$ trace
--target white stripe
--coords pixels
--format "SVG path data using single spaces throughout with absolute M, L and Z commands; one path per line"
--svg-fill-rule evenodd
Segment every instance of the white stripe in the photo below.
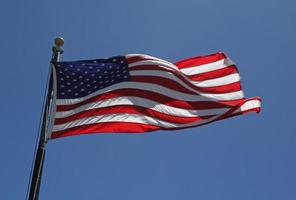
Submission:
M 130 54 L 126 56 L 128 58 L 136 56 L 142 57 L 146 59 L 152 59 L 150 60 L 139 61 L 129 64 L 130 68 L 141 65 L 158 65 L 166 67 L 180 71 L 186 75 L 194 75 L 198 74 L 212 71 L 224 68 L 235 64 L 233 61 L 228 58 L 222 59 L 217 61 L 202 65 L 185 68 L 180 70 L 176 65 L 165 60 L 160 59 L 155 57 L 143 54 Z
M 186 124 L 179 124 L 167 122 L 150 117 L 136 114 L 108 114 L 110 115 L 106 115 L 86 118 L 73 121 L 65 124 L 59 125 L 54 126 L 53 132 L 63 130 L 74 127 L 83 125 L 99 123 L 110 122 L 132 122 L 137 123 L 148 124 L 157 126 L 165 128 L 185 128 L 187 127 L 201 125 L 201 124 L 210 122 L 215 120 L 221 116 L 222 114 L 215 116 L 205 120 L 198 120 L 198 121 Z M 253 109 L 253 108 L 257 108 L 261 106 L 259 100 L 251 100 L 244 103 L 241 107 L 234 112 L 232 114 Z M 224 113 L 228 112 L 226 110 Z
M 160 77 L 170 79 L 178 83 L 187 89 L 197 94 L 200 94 L 200 92 L 199 92 L 185 84 L 183 80 L 179 79 L 180 78 L 176 76 L 171 72 L 156 70 L 139 70 L 135 71 L 130 71 L 130 75 L 133 76 L 149 76 Z M 187 80 L 187 83 L 192 84 L 189 82 L 191 82 L 187 77 L 183 77 Z
M 175 66 L 174 64 L 170 62 L 159 58 L 144 54 L 129 54 L 124 57 L 128 58 L 135 57 L 140 57 L 144 59 L 156 60 L 161 62 L 166 63 L 166 64 Z
M 59 131 L 83 125 L 95 124 L 107 122 L 125 122 L 145 124 L 157 126 L 165 128 L 183 128 L 187 127 L 200 125 L 208 122 L 213 121 L 219 117 L 220 115 L 215 116 L 205 120 L 198 120 L 198 121 L 186 124 L 181 124 L 168 122 L 150 117 L 148 116 L 137 114 L 123 114 L 119 113 L 121 114 L 111 114 L 86 118 L 73 121 L 63 124 L 59 125 L 55 125 L 53 129 L 53 132 Z
M 209 72 L 215 70 L 221 69 L 232 65 L 235 63 L 228 58 L 225 59 L 224 59 L 214 62 L 198 66 L 191 67 L 182 69 L 181 68 L 181 72 L 187 75 L 194 75 L 202 73 Z
M 212 87 L 221 86 L 233 83 L 238 82 L 240 81 L 240 77 L 238 73 L 234 73 L 236 74 L 232 74 L 225 76 L 213 79 L 202 81 L 192 81 L 190 82 L 199 87 Z
M 99 116 L 94 116 L 77 120 L 67 123 L 60 125 L 55 125 L 52 132 L 64 130 L 70 128 L 77 127 L 77 126 L 93 124 L 99 123 L 110 122 L 130 122 L 135 123 L 148 124 L 163 127 L 177 127 L 177 124 L 154 119 L 154 118 L 148 116 L 136 114 L 124 114 L 121 113 L 117 114 L 111 114 Z
M 180 69 L 179 71 L 178 67 L 171 63 L 163 60 L 142 60 L 144 61 L 139 61 L 129 64 L 128 66 L 131 70 L 134 67 L 144 65 L 153 65 L 151 66 L 156 65 L 161 66 L 166 68 L 175 70 L 176 71 L 180 72 Z M 156 69 L 158 68 L 157 66 Z
M 122 83 L 115 84 L 97 91 L 91 94 L 84 97 L 73 99 L 57 99 L 57 105 L 69 105 L 81 102 L 86 100 L 90 98 L 107 92 L 112 91 L 119 89 L 136 89 L 150 91 L 165 95 L 175 99 L 186 101 L 196 102 L 197 101 L 215 101 L 219 100 L 223 101 L 239 99 L 243 98 L 243 94 L 242 91 L 228 93 L 218 94 L 202 94 L 202 96 L 199 95 L 189 94 L 184 93 L 174 90 L 155 84 L 148 83 L 134 82 L 120 82 Z
M 223 112 L 225 112 L 226 108 L 212 109 L 202 109 L 198 110 L 190 109 L 186 109 L 178 108 L 162 104 L 159 103 L 148 99 L 138 97 L 130 96 L 127 96 L 123 97 L 118 97 L 87 104 L 79 107 L 75 109 L 67 111 L 61 111 L 56 113 L 56 118 L 62 118 L 70 116 L 86 110 L 90 110 L 100 108 L 113 106 L 132 105 L 139 106 L 160 112 L 166 114 L 174 116 L 183 117 L 194 117 L 214 115 L 220 114 Z
M 155 58 L 155 57 L 145 54 L 128 54 L 124 56 L 127 58 L 135 57 L 139 57 L 151 59 Z
M 242 90 L 239 90 L 241 91 L 227 93 L 217 94 L 206 94 L 204 93 L 201 95 L 210 99 L 216 99 L 218 101 L 225 101 L 238 100 L 244 98 L 244 94 Z
M 53 127 L 53 132 L 59 131 L 83 125 L 87 125 L 92 124 L 108 122 L 130 122 L 135 123 L 148 124 L 157 126 L 165 128 L 182 128 L 199 125 L 213 121 L 214 121 L 218 118 L 223 115 L 223 113 L 215 116 L 205 120 L 198 120 L 198 121 L 186 124 L 180 124 L 167 122 L 150 117 L 142 115 L 136 114 L 121 114 L 117 113 L 119 114 L 111 114 L 99 116 L 95 116 L 81 119 L 72 121 L 73 122 L 66 123 L 61 125 L 57 125 Z M 260 101 L 258 100 L 250 100 L 246 102 L 241 106 L 241 107 L 231 114 L 240 113 L 238 112 L 246 111 L 251 109 L 260 107 Z M 225 113 L 229 110 L 227 110 L 224 113 Z
M 261 101 L 257 99 L 252 99 L 254 100 L 249 100 L 247 101 L 234 112 L 234 113 L 250 110 L 256 108 L 260 108 L 261 106 Z
M 198 87 L 212 87 L 225 85 L 236 82 L 240 81 L 240 77 L 239 74 L 235 73 L 236 74 L 232 74 L 225 76 L 213 79 L 202 81 L 192 81 L 186 77 L 184 77 L 188 82 Z M 181 80 L 171 72 L 167 72 L 158 70 L 138 70 L 136 71 L 131 71 L 130 74 L 132 76 L 153 76 L 167 78 L 173 80 L 177 82 L 181 85 L 187 89 L 192 91 L 196 93 L 203 94 L 193 89 L 186 84 L 185 84 L 183 80 Z
M 156 70 L 138 70 L 136 71 L 132 71 L 129 73 L 133 76 L 138 76 L 136 75 L 143 76 L 156 76 L 161 77 L 168 78 L 177 82 L 185 88 L 202 96 L 219 100 L 226 98 L 229 100 L 233 100 L 240 99 L 244 97 L 243 91 L 239 91 L 230 93 L 221 93 L 217 94 L 213 93 L 204 93 L 198 90 L 196 90 L 190 87 L 181 80 L 176 76 L 173 73 Z M 240 77 L 239 74 L 233 74 L 222 77 L 205 81 L 192 81 L 186 77 L 182 76 L 190 83 L 198 87 L 212 87 L 226 85 L 232 83 L 234 83 L 240 81 Z
M 102 89 L 95 92 L 87 96 L 79 98 L 73 99 L 57 99 L 57 105 L 68 105 L 78 103 L 88 99 L 95 96 L 103 94 L 107 92 L 108 92 L 120 89 L 136 89 L 143 90 L 143 92 L 148 91 L 157 92 L 155 93 L 164 94 L 172 98 L 187 101 L 214 101 L 199 95 L 188 94 L 180 92 L 155 84 L 150 83 L 134 82 L 121 82 Z

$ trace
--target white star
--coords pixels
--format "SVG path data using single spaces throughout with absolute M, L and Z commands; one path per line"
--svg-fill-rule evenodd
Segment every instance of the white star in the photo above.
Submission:
M 67 67 L 66 69 L 65 67 L 65 71 L 68 71 Z
M 68 81 L 67 85 L 71 85 L 70 81 L 69 83 Z
M 83 85 L 85 83 L 81 82 L 80 81 L 80 85 Z
M 114 57 L 113 62 L 116 62 L 116 59 Z
M 73 82 L 76 82 L 78 80 L 74 79 L 73 78 Z
M 61 74 L 63 74 L 63 72 L 61 71 L 58 72 Z
M 85 91 L 84 87 L 83 89 L 82 87 L 81 91 Z
M 95 70 L 98 72 L 100 72 L 100 69 Z
M 127 76 L 124 76 L 124 78 L 127 78 Z
M 87 87 L 90 87 L 90 84 L 88 84 Z
M 76 85 L 74 87 L 76 90 L 78 86 Z
M 88 72 L 86 71 L 83 73 L 88 74 Z
M 89 81 L 91 79 L 87 78 L 86 81 Z
M 97 63 L 97 61 L 93 61 L 93 63 Z
M 91 92 L 92 91 L 88 91 L 89 95 Z
M 60 86 L 63 88 L 66 86 L 62 85 Z
M 61 92 L 61 95 L 65 95 L 65 93 L 63 92 Z
M 84 77 L 80 76 L 79 76 L 80 79 Z
M 75 96 L 78 96 L 78 93 L 75 93 Z
M 120 60 L 120 63 L 124 63 L 123 59 L 121 62 Z
M 61 78 L 59 79 L 62 81 L 65 79 Z
M 74 71 L 72 74 L 73 75 L 75 75 Z
M 96 83 L 96 80 L 94 80 L 93 83 Z
M 71 77 L 67 75 L 66 78 L 70 78 Z
M 96 76 L 94 75 L 96 74 L 91 74 L 92 77 Z
M 103 64 L 102 62 L 101 66 L 105 66 L 104 62 Z
M 66 90 L 69 92 L 71 92 L 71 89 Z
M 78 68 L 77 67 L 77 71 L 80 71 L 82 69 Z
M 91 67 L 90 65 L 89 69 L 93 69 L 92 65 Z

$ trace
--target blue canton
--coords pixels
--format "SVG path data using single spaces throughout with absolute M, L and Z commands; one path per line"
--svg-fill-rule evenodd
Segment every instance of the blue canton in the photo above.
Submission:
M 57 85 L 57 99 L 67 99 L 78 98 L 83 97 L 92 93 L 96 91 L 117 83 L 130 80 L 130 77 L 128 69 L 128 64 L 124 56 L 119 56 L 106 59 L 86 60 L 82 61 L 68 62 L 60 62 L 56 63 Z

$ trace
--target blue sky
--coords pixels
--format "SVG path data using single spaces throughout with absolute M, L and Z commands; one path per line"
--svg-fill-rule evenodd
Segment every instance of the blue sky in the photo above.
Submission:
M 296 138 L 294 124 L 296 107 L 294 102 L 295 96 L 295 63 L 296 27 L 295 0 L 251 0 L 247 1 L 231 0 L 133 0 L 121 1 L 107 0 L 61 1 L 56 0 L 46 1 L 29 0 L 25 1 L 7 0 L 2 2 L 0 10 L 1 70 L 0 77 L 1 105 L 0 176 L 1 199 L 25 199 L 39 124 L 51 50 L 54 38 L 60 34 L 65 40 L 63 60 L 89 59 L 134 53 L 145 53 L 168 60 L 173 62 L 188 57 L 222 51 L 226 52 L 237 64 L 242 77 L 242 82 L 246 96 L 261 96 L 263 100 L 263 108 L 260 114 L 251 114 L 233 118 L 197 128 L 168 132 L 161 131 L 147 134 L 132 135 L 98 134 L 71 137 L 50 141 L 47 146 L 47 152 L 40 194 L 40 199 L 46 200 L 55 199 L 90 199 L 113 200 L 118 199 L 137 200 L 164 199 L 177 200 L 182 199 L 227 200 L 231 199 L 248 200 L 296 200 Z

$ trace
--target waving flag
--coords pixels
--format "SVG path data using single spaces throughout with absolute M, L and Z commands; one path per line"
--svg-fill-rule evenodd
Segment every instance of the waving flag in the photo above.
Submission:
M 239 73 L 234 63 L 223 53 L 216 53 L 211 55 L 195 57 L 179 61 L 174 64 L 164 60 L 147 55 L 133 54 L 105 59 L 86 60 L 71 62 L 60 62 L 56 63 L 53 70 L 54 84 L 54 105 L 52 130 L 48 137 L 55 138 L 73 135 L 96 133 L 136 133 L 160 130 L 173 130 L 199 126 L 215 121 L 250 112 L 260 112 L 260 97 L 246 99 L 241 88 Z

